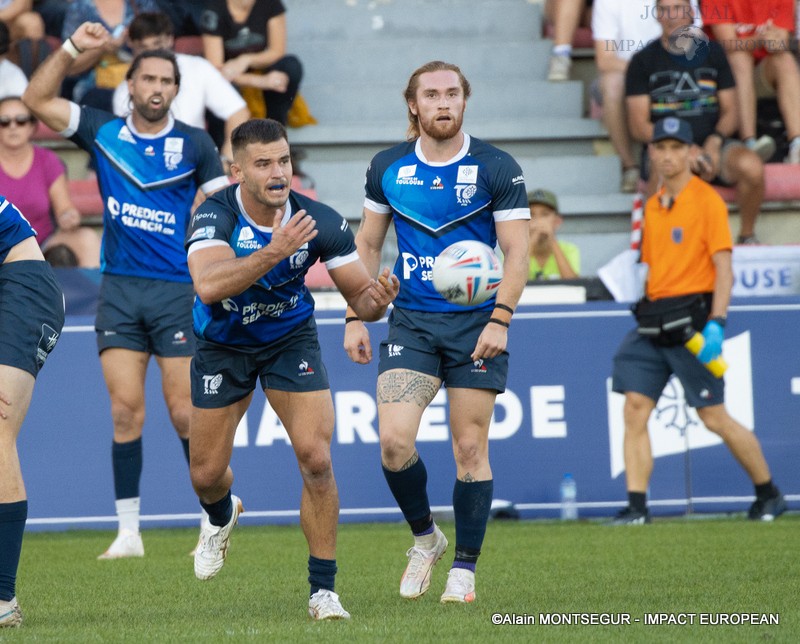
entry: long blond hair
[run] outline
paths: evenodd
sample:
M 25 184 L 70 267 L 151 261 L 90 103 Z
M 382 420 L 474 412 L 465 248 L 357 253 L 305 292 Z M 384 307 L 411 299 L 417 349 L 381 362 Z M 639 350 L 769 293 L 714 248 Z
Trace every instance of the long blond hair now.
M 451 71 L 456 73 L 459 79 L 464 95 L 465 100 L 471 96 L 471 87 L 469 82 L 465 77 L 457 65 L 448 63 L 441 61 L 432 61 L 423 65 L 414 71 L 409 79 L 407 86 L 404 92 L 404 96 L 407 106 L 409 101 L 416 100 L 416 95 L 418 88 L 420 75 L 427 73 L 439 71 Z M 407 132 L 407 140 L 410 141 L 419 137 L 420 133 L 418 116 L 414 115 L 409 106 L 408 113 L 409 126 Z

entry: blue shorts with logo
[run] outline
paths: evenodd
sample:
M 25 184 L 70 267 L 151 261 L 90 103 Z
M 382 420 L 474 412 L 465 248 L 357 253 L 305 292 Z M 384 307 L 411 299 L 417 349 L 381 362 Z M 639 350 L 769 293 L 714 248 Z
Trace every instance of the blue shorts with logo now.
M 63 327 L 65 316 L 63 294 L 49 265 L 45 261 L 23 260 L 0 265 L 0 364 L 24 370 L 36 377 L 59 338 Z
M 195 349 L 192 309 L 194 298 L 194 292 L 192 284 L 109 274 L 104 274 L 101 285 L 95 327 L 99 353 L 108 348 L 121 348 L 154 354 L 163 357 L 180 357 L 193 356 Z
M 501 394 L 505 389 L 507 379 L 509 354 L 506 350 L 495 358 L 473 361 L 471 356 L 480 335 L 491 316 L 491 311 L 471 311 L 452 313 L 436 313 L 417 311 L 395 307 L 392 311 L 389 320 L 389 337 L 380 345 L 379 374 L 394 369 L 406 369 L 434 376 L 442 380 L 446 386 L 456 388 L 492 389 Z
M 260 379 L 262 388 L 290 392 L 309 392 L 329 389 L 328 375 L 322 360 L 315 320 L 312 316 L 278 340 L 258 348 L 217 344 L 198 338 L 196 353 L 191 363 L 191 385 L 193 406 L 200 408 L 221 408 L 235 403 L 249 395 L 255 389 L 256 381 Z
M 675 375 L 683 386 L 686 400 L 691 407 L 700 408 L 724 403 L 724 379 L 715 377 L 696 357 L 683 346 L 665 347 L 657 345 L 633 329 L 624 339 L 614 358 L 614 366 L 612 380 L 612 390 L 618 393 L 633 392 L 642 394 L 655 401 L 659 399 L 671 375 Z

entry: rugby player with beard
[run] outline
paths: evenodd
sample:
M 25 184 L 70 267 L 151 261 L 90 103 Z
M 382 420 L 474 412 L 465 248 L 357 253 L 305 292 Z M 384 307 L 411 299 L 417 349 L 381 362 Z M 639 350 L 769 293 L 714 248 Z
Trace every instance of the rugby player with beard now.
M 388 339 L 381 344 L 377 393 L 382 466 L 387 483 L 414 536 L 414 545 L 407 551 L 408 563 L 400 584 L 400 597 L 411 599 L 421 596 L 430 587 L 432 567 L 443 555 L 449 543 L 433 519 L 427 493 L 427 471 L 415 444 L 423 412 L 445 383 L 450 405 L 450 426 L 457 472 L 452 497 L 455 519 L 455 556 L 441 602 L 469 603 L 475 601 L 475 570 L 486 530 L 494 486 L 488 455 L 488 433 L 496 396 L 505 389 L 508 367 L 507 336 L 510 321 L 528 277 L 529 212 L 522 170 L 510 155 L 465 133 L 461 128 L 471 86 L 456 65 L 434 60 L 412 73 L 404 94 L 410 124 L 407 141 L 375 155 L 367 172 L 363 218 L 356 239 L 360 256 L 373 277 L 378 274 L 382 249 L 390 224 L 394 222 L 399 252 L 394 271 L 400 281 L 400 291 L 390 318 Z M 466 308 L 446 301 L 434 288 L 430 277 L 433 261 L 445 247 L 463 240 L 478 240 L 503 251 L 505 276 L 496 296 L 481 305 Z M 373 357 L 368 331 L 352 309 L 348 309 L 344 346 L 352 360 L 365 365 Z
M 133 105 L 132 113 L 123 119 L 111 113 L 75 104 L 58 96 L 59 88 L 73 61 L 84 51 L 103 48 L 112 38 L 102 24 L 88 22 L 81 25 L 36 71 L 22 99 L 40 120 L 91 154 L 104 204 L 101 270 L 103 274 L 96 323 L 97 342 L 105 381 L 110 394 L 113 429 L 112 458 L 116 504 L 119 528 L 117 537 L 100 559 L 111 559 L 144 556 L 144 547 L 139 529 L 140 481 L 142 466 L 142 430 L 145 412 L 144 382 L 150 356 L 154 354 L 161 371 L 164 399 L 188 462 L 191 407 L 189 368 L 195 345 L 191 312 L 194 294 L 183 242 L 197 190 L 207 195 L 228 185 L 216 148 L 206 132 L 175 120 L 168 110 L 180 87 L 180 76 L 174 54 L 165 50 L 143 52 L 133 60 L 126 76 Z

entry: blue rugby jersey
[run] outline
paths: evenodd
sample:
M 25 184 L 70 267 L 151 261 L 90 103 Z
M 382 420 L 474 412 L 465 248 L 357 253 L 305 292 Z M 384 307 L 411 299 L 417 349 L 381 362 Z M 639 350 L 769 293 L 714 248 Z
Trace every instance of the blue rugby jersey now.
M 465 134 L 462 149 L 454 158 L 445 163 L 427 162 L 418 141 L 406 142 L 376 154 L 367 170 L 365 208 L 376 213 L 393 216 L 398 242 L 398 258 L 393 270 L 402 285 L 394 306 L 415 310 L 438 312 L 464 312 L 465 307 L 447 302 L 432 286 L 432 269 L 434 260 L 444 248 L 458 241 L 478 240 L 494 247 L 497 241 L 495 222 L 530 218 L 523 174 L 517 162 L 508 154 L 480 140 Z M 495 303 L 493 296 L 485 303 L 469 309 L 491 309 Z
M 175 120 L 170 115 L 168 123 L 160 133 L 153 135 L 137 133 L 130 117 L 123 119 L 101 110 L 71 104 L 70 124 L 62 134 L 92 154 L 104 205 L 101 269 L 104 273 L 191 283 L 183 242 L 191 212 L 191 207 L 198 188 L 207 193 L 228 185 L 215 145 L 206 132 Z
M 281 261 L 244 292 L 208 306 L 196 296 L 193 311 L 195 332 L 201 338 L 221 344 L 246 347 L 261 346 L 279 339 L 313 315 L 314 301 L 305 284 L 304 276 L 318 258 L 330 269 L 358 260 L 354 239 L 346 220 L 330 207 L 291 191 L 283 220 L 284 224 L 296 212 L 304 208 L 316 222 L 317 236 L 289 257 Z M 244 257 L 269 244 L 273 228 L 258 225 L 247 215 L 241 200 L 241 188 L 237 184 L 215 194 L 198 207 L 191 220 L 185 246 L 189 254 L 213 245 L 226 244 L 232 247 L 237 257 Z
M 13 247 L 25 239 L 36 235 L 35 231 L 21 212 L 9 201 L 4 196 L 0 195 L 0 265 L 4 262 L 8 254 Z

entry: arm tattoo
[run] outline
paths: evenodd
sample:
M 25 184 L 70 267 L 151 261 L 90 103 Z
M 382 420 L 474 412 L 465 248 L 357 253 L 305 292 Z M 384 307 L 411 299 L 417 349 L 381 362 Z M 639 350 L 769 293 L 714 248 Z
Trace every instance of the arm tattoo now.
M 476 482 L 474 481 L 476 480 L 471 473 L 467 472 L 460 480 L 466 483 Z
M 381 375 L 378 380 L 377 395 L 378 404 L 385 403 L 406 402 L 413 403 L 421 407 L 426 407 L 432 401 L 441 386 L 437 378 L 409 370 L 392 370 Z

